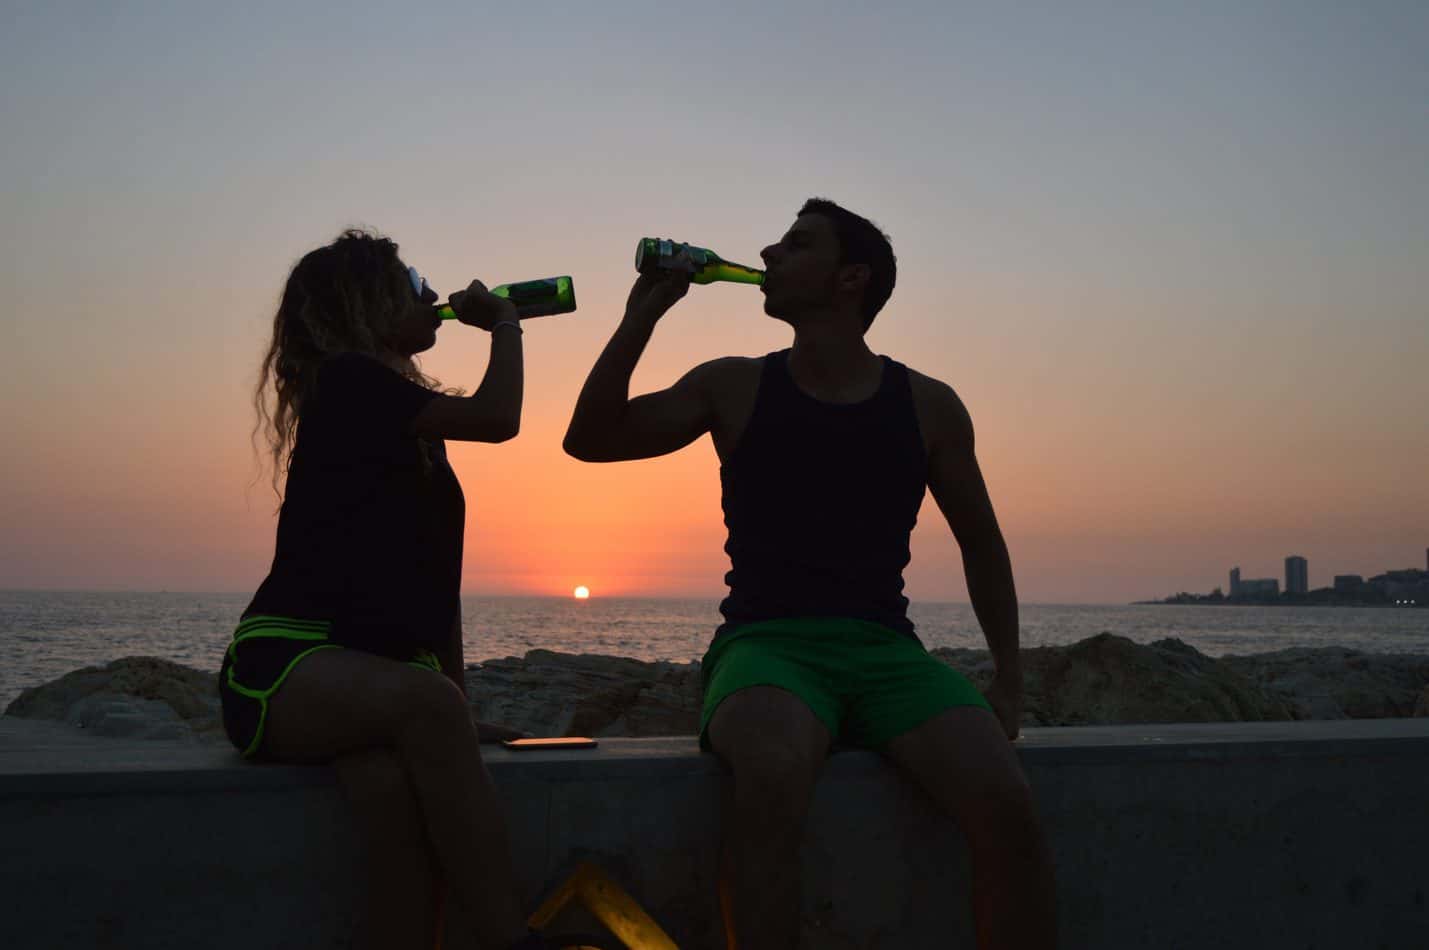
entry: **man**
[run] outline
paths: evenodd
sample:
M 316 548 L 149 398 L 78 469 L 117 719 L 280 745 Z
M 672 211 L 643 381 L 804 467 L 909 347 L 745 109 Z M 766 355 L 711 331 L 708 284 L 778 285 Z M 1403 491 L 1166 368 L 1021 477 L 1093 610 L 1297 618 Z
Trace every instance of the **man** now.
M 585 462 L 651 458 L 677 451 L 708 431 L 719 457 L 731 568 L 721 625 L 703 662 L 705 693 L 700 744 L 720 756 L 733 773 L 733 803 L 725 821 L 738 943 L 745 950 L 796 947 L 799 927 L 799 842 L 816 777 L 833 741 L 879 750 L 960 824 L 972 853 L 975 928 L 981 948 L 1051 948 L 1055 938 L 1053 872 L 1028 785 L 1009 741 L 1018 735 L 1022 691 L 1016 599 L 1009 557 L 976 460 L 970 417 L 951 387 L 870 351 L 863 336 L 892 292 L 897 269 L 889 240 L 873 223 L 824 199 L 810 199 L 781 241 L 763 249 L 765 312 L 794 328 L 793 348 L 760 358 L 728 357 L 697 366 L 667 390 L 629 399 L 629 379 L 657 323 L 688 290 L 688 274 L 641 275 L 630 293 L 623 319 L 582 388 L 563 447 Z M 925 653 L 906 615 L 902 571 L 909 559 L 908 539 L 926 488 L 931 490 L 961 548 L 969 593 L 997 667 L 985 697 L 963 676 Z

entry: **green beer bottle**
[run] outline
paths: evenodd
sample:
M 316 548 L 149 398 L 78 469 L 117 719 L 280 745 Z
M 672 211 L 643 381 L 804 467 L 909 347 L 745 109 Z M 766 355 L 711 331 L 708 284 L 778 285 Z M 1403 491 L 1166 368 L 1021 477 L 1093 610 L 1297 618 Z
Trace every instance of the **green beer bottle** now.
M 502 284 L 489 289 L 492 294 L 511 300 L 516 306 L 518 319 L 572 312 L 577 308 L 571 276 L 560 276 L 515 283 Z M 438 315 L 443 320 L 455 319 L 456 315 L 449 303 L 439 308 Z
M 642 238 L 637 246 L 635 264 L 639 273 L 651 273 L 659 269 L 681 269 L 691 273 L 691 283 L 706 284 L 721 281 L 762 285 L 764 278 L 764 271 L 725 260 L 711 250 L 665 239 Z M 677 259 L 682 252 L 686 255 L 686 259 Z

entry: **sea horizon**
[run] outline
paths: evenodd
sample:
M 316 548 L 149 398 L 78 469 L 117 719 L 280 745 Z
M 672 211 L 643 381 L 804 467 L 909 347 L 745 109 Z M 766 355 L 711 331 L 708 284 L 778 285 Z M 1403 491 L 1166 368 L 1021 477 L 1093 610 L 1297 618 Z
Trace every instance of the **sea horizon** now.
M 489 599 L 546 599 L 571 602 L 624 601 L 679 602 L 710 600 L 717 604 L 727 594 L 604 594 L 592 591 L 587 599 L 577 598 L 569 594 L 525 593 L 490 593 L 478 590 L 462 590 L 459 596 Z M 125 594 L 148 595 L 233 596 L 252 595 L 254 589 L 180 588 L 78 587 L 0 587 L 0 594 L 23 593 L 48 594 Z M 1093 600 L 1083 601 L 1061 600 L 1018 600 L 1019 606 L 1052 607 L 1105 607 L 1147 605 L 1162 605 L 1160 600 Z M 921 598 L 909 596 L 910 603 L 971 607 L 971 600 Z M 1171 604 L 1165 606 L 1204 606 L 1196 604 L 1177 605 Z
M 77 670 L 128 656 L 159 656 L 194 668 L 217 670 L 236 622 L 252 594 L 246 591 L 163 591 L 0 588 L 0 709 L 24 690 Z M 1019 611 L 1021 647 L 1065 646 L 1105 632 L 1145 644 L 1173 637 L 1212 657 L 1273 652 L 1296 647 L 1338 647 L 1375 653 L 1429 655 L 1429 610 L 1370 607 L 1315 607 L 1280 605 L 1064 604 L 1022 603 Z M 468 664 L 524 654 L 533 649 L 618 656 L 644 661 L 690 662 L 701 658 L 721 620 L 717 596 L 593 596 L 588 600 L 541 594 L 467 594 L 462 595 L 464 658 Z M 926 648 L 987 649 L 985 638 L 970 603 L 913 599 L 908 612 Z

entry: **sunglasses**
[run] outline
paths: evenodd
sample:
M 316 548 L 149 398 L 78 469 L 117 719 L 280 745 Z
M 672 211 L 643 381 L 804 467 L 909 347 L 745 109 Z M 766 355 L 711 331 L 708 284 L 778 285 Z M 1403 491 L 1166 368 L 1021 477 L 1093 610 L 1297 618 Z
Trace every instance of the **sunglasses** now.
M 431 287 L 426 278 L 422 277 L 415 267 L 409 266 L 407 272 L 413 291 L 419 300 L 426 301 L 429 292 L 435 299 L 438 295 L 435 290 Z

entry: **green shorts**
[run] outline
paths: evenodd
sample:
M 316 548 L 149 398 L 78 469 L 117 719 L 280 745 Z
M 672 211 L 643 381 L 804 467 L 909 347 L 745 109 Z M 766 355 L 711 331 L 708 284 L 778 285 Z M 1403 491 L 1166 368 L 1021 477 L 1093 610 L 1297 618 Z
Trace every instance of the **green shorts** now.
M 704 697 L 700 728 L 700 747 L 709 750 L 708 726 L 719 704 L 732 693 L 753 686 L 776 686 L 800 698 L 828 729 L 834 742 L 881 751 L 888 742 L 949 708 L 967 705 L 992 709 L 975 685 L 965 676 L 929 654 L 917 640 L 868 621 L 837 618 L 790 618 L 750 623 L 715 638 L 701 663 Z
M 330 622 L 275 616 L 251 616 L 241 620 L 227 649 L 219 675 L 219 690 L 225 730 L 230 740 L 245 758 L 260 758 L 269 701 L 299 662 L 318 650 L 346 648 L 329 640 Z M 442 674 L 440 660 L 431 651 L 419 650 L 406 662 Z

